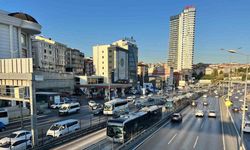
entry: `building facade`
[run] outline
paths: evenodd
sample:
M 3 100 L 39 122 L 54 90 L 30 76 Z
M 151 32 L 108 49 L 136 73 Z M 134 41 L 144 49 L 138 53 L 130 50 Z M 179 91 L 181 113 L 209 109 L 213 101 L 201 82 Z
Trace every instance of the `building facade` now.
M 116 45 L 123 48 L 124 50 L 125 48 L 128 52 L 128 69 L 129 79 L 130 83 L 133 83 L 133 85 L 136 85 L 138 80 L 137 75 L 138 56 L 138 48 L 136 44 L 136 42 L 133 38 L 133 37 L 129 38 L 125 38 L 121 40 L 119 40 L 113 43 L 113 45 Z
M 93 58 L 91 57 L 85 57 L 84 60 L 84 73 L 82 73 L 86 76 L 90 76 L 95 74 L 93 62 Z
M 32 57 L 31 44 L 31 36 L 36 34 L 40 34 L 41 32 L 41 25 L 31 16 L 27 14 L 18 12 L 14 13 L 10 13 L 5 11 L 0 10 L 0 59 L 5 58 L 25 58 Z
M 46 71 L 59 72 L 65 72 L 65 64 L 66 64 L 65 60 L 65 55 L 67 48 L 67 46 L 58 42 L 54 41 L 49 38 L 47 38 L 40 36 L 36 36 L 32 38 L 32 48 L 33 54 L 34 68 L 38 70 Z
M 128 74 L 128 52 L 127 50 L 116 45 L 111 45 L 98 45 L 93 47 L 93 61 L 95 70 L 95 74 L 99 76 L 104 76 L 104 81 L 105 83 L 109 83 L 116 82 L 120 80 L 127 80 L 129 79 Z
M 178 15 L 170 17 L 170 32 L 169 49 L 168 66 L 173 67 L 176 71 L 180 71 L 183 69 L 192 69 L 193 62 L 194 48 L 195 27 L 195 20 L 196 10 L 193 6 L 189 6 L 184 9 L 182 13 Z
M 138 76 L 138 81 L 139 81 L 141 86 L 144 84 L 142 83 L 146 83 L 149 82 L 148 71 L 148 65 L 142 62 L 140 62 L 139 61 L 137 70 Z
M 83 75 L 84 73 L 84 52 L 83 54 L 80 50 L 69 48 L 67 48 L 66 53 L 66 67 L 65 65 L 66 72 L 74 72 L 76 74 Z

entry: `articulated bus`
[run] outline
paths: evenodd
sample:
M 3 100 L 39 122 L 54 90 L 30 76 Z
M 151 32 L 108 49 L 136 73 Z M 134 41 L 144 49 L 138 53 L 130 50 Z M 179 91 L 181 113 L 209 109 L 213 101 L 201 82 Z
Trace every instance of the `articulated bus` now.
M 1 122 L 6 125 L 10 123 L 9 122 L 8 111 L 5 109 L 0 109 L 0 122 Z
M 127 100 L 123 99 L 116 99 L 109 101 L 104 104 L 104 108 L 103 113 L 105 115 L 112 115 L 123 114 L 127 112 L 129 112 L 128 105 L 128 104 Z
M 154 124 L 159 121 L 162 117 L 162 108 L 158 106 L 152 106 L 141 109 L 140 111 L 132 113 L 127 115 L 121 116 L 118 118 L 108 120 L 107 127 L 107 136 L 109 140 L 119 143 L 123 143 L 129 140 L 135 135 L 141 132 Z

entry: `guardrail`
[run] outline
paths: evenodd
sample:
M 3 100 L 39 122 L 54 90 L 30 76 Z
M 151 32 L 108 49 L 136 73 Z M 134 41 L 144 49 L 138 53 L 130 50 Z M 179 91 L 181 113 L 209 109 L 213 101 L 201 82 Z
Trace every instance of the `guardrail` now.
M 161 127 L 165 123 L 169 120 L 172 114 L 176 112 L 179 112 L 189 105 L 189 102 L 187 102 L 182 106 L 174 111 L 173 111 L 165 116 L 165 117 L 158 122 L 156 124 L 140 133 L 136 135 L 135 136 L 135 137 L 131 139 L 117 148 L 119 150 L 128 150 L 135 149 L 135 145 L 140 145 L 140 142 L 144 139 L 150 135 L 155 131 Z
M 46 140 L 46 143 L 39 143 L 41 144 L 33 148 L 35 150 L 47 150 L 54 147 L 61 145 L 67 142 L 69 142 L 78 138 L 94 132 L 99 130 L 105 128 L 107 124 L 107 120 L 105 119 L 97 124 L 93 125 L 90 126 L 79 130 L 74 132 L 69 133 L 63 136 L 57 138 L 53 138 Z

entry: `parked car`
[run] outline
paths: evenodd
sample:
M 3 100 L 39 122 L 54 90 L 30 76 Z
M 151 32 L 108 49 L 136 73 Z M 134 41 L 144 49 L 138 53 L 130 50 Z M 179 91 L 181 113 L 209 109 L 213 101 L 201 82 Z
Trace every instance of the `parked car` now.
M 172 116 L 171 121 L 174 122 L 181 122 L 182 120 L 182 115 L 179 113 L 174 113 Z
M 1 132 L 5 131 L 6 127 L 4 123 L 0 122 L 0 132 Z
M 17 131 L 12 133 L 8 136 L 1 139 L 0 141 L 0 145 L 3 144 L 7 143 L 11 141 L 18 140 L 31 140 L 31 136 L 32 136 L 31 132 L 26 130 L 19 130 L 21 131 Z
M 14 140 L 10 142 L 6 142 L 6 143 L 0 145 L 0 150 L 24 150 L 31 149 L 32 146 L 31 141 L 32 140 L 23 139 L 21 140 Z
M 196 117 L 203 117 L 204 115 L 204 114 L 203 110 L 197 110 L 195 114 Z
M 80 125 L 79 120 L 73 119 L 69 119 L 67 120 L 61 121 L 53 124 L 49 129 L 50 130 L 48 130 L 46 135 L 52 137 L 59 137 L 68 133 L 73 132 L 79 129 L 80 129 Z
M 208 117 L 215 117 L 216 119 L 216 112 L 213 110 L 209 110 Z
M 88 103 L 88 104 L 91 108 L 96 105 L 96 102 L 92 100 L 91 99 Z

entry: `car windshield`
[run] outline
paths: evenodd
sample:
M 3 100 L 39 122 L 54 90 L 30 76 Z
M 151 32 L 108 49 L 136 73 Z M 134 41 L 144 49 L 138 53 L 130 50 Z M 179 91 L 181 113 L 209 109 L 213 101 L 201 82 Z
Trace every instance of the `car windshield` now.
M 250 127 L 250 123 L 245 123 L 245 127 Z
M 54 125 L 49 129 L 55 131 L 56 130 L 60 130 L 58 129 L 62 126 L 57 124 L 55 125 Z
M 210 113 L 215 113 L 215 111 L 210 111 Z
M 118 138 L 122 137 L 123 129 L 121 126 L 117 126 L 111 125 L 110 127 L 110 124 L 107 128 L 107 135 L 111 137 Z
M 10 134 L 8 137 L 10 138 L 14 138 L 18 135 L 15 133 Z
M 110 104 L 105 104 L 104 109 L 105 111 L 109 111 L 112 110 L 112 105 Z

